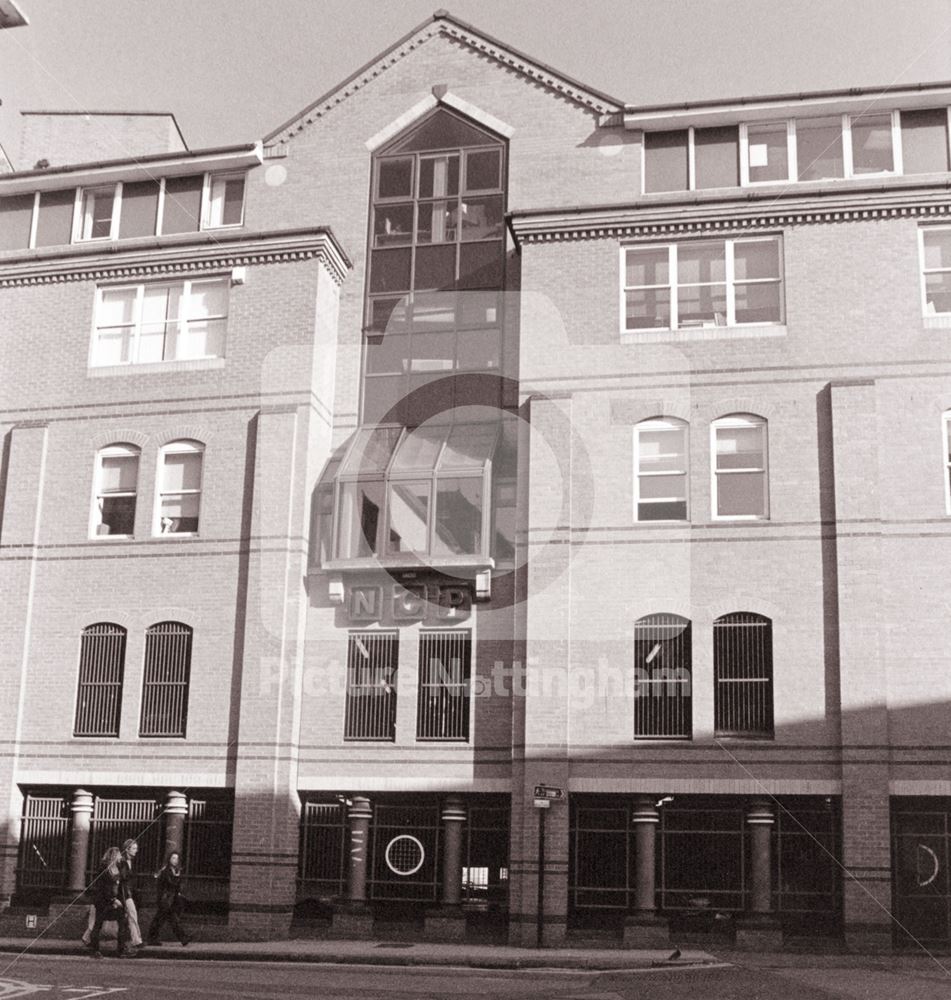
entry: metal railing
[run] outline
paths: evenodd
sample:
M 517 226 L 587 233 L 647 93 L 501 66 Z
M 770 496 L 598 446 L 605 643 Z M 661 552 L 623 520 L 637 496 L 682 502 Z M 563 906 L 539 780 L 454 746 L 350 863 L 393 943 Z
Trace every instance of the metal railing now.
M 310 802 L 303 802 L 301 821 L 298 882 L 298 896 L 333 897 L 343 895 L 346 887 L 347 871 L 347 860 L 346 849 L 348 833 L 348 824 L 344 806 L 338 802 Z
M 350 633 L 348 645 L 348 668 L 346 702 L 345 740 L 395 740 L 395 732 L 397 692 L 396 677 L 398 666 L 398 632 L 367 631 Z
M 655 614 L 638 620 L 634 626 L 635 709 L 634 738 L 672 738 L 689 739 L 692 734 L 692 688 L 691 621 L 672 614 Z
M 28 794 L 24 801 L 16 879 L 18 893 L 29 893 L 36 890 L 60 890 L 66 885 L 68 871 L 70 816 L 68 801 L 62 796 L 40 796 Z
M 468 629 L 447 631 L 421 632 L 419 648 L 419 680 L 417 710 L 417 738 L 421 740 L 467 740 L 469 735 L 469 717 L 471 662 L 471 633 Z
M 716 736 L 750 736 L 771 737 L 773 733 L 773 706 L 772 623 L 768 618 L 752 613 L 735 613 L 720 617 L 714 623 L 715 729 Z
M 126 629 L 111 623 L 97 623 L 82 630 L 78 687 L 74 728 L 74 736 L 98 736 L 119 737 L 126 637 Z
M 184 737 L 186 732 L 192 637 L 192 629 L 185 625 L 175 622 L 164 622 L 151 626 L 146 633 L 145 662 L 139 735 L 143 737 Z

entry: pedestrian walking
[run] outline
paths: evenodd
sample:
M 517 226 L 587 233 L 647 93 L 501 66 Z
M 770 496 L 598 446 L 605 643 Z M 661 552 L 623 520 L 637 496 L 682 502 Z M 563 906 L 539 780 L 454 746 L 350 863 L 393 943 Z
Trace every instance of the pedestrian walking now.
M 95 910 L 95 919 L 90 935 L 90 947 L 93 957 L 101 959 L 100 936 L 103 924 L 112 921 L 117 922 L 117 952 L 120 957 L 127 955 L 128 929 L 127 914 L 121 896 L 121 886 L 122 882 L 120 868 L 122 853 L 118 847 L 109 847 L 102 857 L 103 867 L 92 885 Z
M 166 865 L 157 873 L 157 909 L 148 931 L 147 944 L 151 946 L 161 946 L 160 935 L 162 926 L 166 921 L 170 924 L 173 932 L 184 947 L 190 940 L 179 921 L 186 902 L 181 890 L 182 876 L 181 855 L 177 852 L 172 852 L 169 856 Z
M 137 914 L 138 894 L 136 890 L 137 877 L 133 869 L 135 859 L 138 852 L 138 843 L 133 839 L 127 839 L 122 845 L 122 855 L 119 867 L 121 882 L 121 898 L 126 911 L 130 943 L 133 950 L 142 945 L 143 941 Z

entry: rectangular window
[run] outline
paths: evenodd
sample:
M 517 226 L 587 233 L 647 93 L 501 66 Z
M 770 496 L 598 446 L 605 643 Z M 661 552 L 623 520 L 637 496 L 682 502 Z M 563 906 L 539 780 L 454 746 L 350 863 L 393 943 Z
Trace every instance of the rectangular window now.
M 935 108 L 900 112 L 903 172 L 907 174 L 941 172 L 949 171 L 948 108 Z
M 730 187 L 739 186 L 738 126 L 717 127 L 692 129 L 694 164 L 694 188 L 699 189 Z
M 34 193 L 16 195 L 0 198 L 0 251 L 23 249 L 29 249 L 34 209 L 36 197 Z
M 103 623 L 90 626 L 83 630 L 81 638 L 79 675 L 74 732 L 75 736 L 119 737 L 126 636 L 126 630 L 118 625 Z
M 203 219 L 203 228 L 216 228 L 241 225 L 243 220 L 245 181 L 244 173 L 237 174 L 208 175 L 205 188 L 205 209 Z
M 150 180 L 123 184 L 121 195 L 121 209 L 118 235 L 120 239 L 155 236 L 156 232 L 160 186 L 160 182 Z
M 157 516 L 157 533 L 163 535 L 197 534 L 198 530 L 201 491 L 203 451 L 198 443 L 183 440 L 166 446 L 162 450 L 160 458 Z
M 69 244 L 71 239 L 73 218 L 75 203 L 75 188 L 63 191 L 40 192 L 33 245 L 39 247 Z
M 773 696 L 772 633 L 770 620 L 755 614 L 738 613 L 723 616 L 714 622 L 715 728 L 715 736 L 773 737 Z
M 346 712 L 344 738 L 348 740 L 395 740 L 399 633 L 395 632 L 367 631 L 350 633 L 348 641 Z
M 644 136 L 644 165 L 645 173 L 644 188 L 647 193 L 688 190 L 688 130 L 677 131 L 647 132 Z
M 921 254 L 923 310 L 926 317 L 951 315 L 951 227 L 927 227 L 921 229 Z
M 419 658 L 419 683 L 417 709 L 417 740 L 468 740 L 469 734 L 470 679 L 471 675 L 471 633 L 467 630 L 425 632 L 420 633 Z
M 881 113 L 851 116 L 849 120 L 849 128 L 851 136 L 851 176 L 857 176 L 866 174 L 891 173 L 896 170 L 894 144 L 893 117 L 892 113 Z
M 797 176 L 799 181 L 809 181 L 845 177 L 842 131 L 842 119 L 838 116 L 821 118 L 801 119 L 796 121 Z
M 691 622 L 672 614 L 656 614 L 641 619 L 634 624 L 634 661 L 635 679 L 634 738 L 690 739 L 692 735 L 692 681 Z
M 90 364 L 94 366 L 149 363 L 223 356 L 230 281 L 226 278 L 181 281 L 169 284 L 145 284 L 100 289 L 97 310 L 95 336 Z
M 134 531 L 139 455 L 138 449 L 127 445 L 114 445 L 102 450 L 98 457 L 96 494 L 94 516 L 94 534 L 98 536 L 131 537 Z
M 87 188 L 82 190 L 77 238 L 82 241 L 108 239 L 113 237 L 117 218 L 117 189 L 115 185 L 101 187 Z
M 654 419 L 643 422 L 637 426 L 635 434 L 635 458 L 637 470 L 636 484 L 635 515 L 637 521 L 686 521 L 687 515 L 687 425 L 679 421 L 667 419 Z
M 200 227 L 202 192 L 204 187 L 204 175 L 194 175 L 182 177 L 169 177 L 164 179 L 164 192 L 161 231 L 163 235 L 167 234 L 197 232 Z
M 624 248 L 624 330 L 675 329 L 724 326 L 777 324 L 783 322 L 782 258 L 779 236 L 747 239 L 715 240 L 657 246 Z
M 739 415 L 720 419 L 712 425 L 713 441 L 714 481 L 713 487 L 714 517 L 724 519 L 767 519 L 768 513 L 767 443 L 765 421 L 751 416 Z
M 780 182 L 789 180 L 791 155 L 787 121 L 775 123 L 751 124 L 744 126 L 745 134 L 747 181 L 753 183 Z
M 139 733 L 139 737 L 185 737 L 186 731 L 192 645 L 192 628 L 177 622 L 165 622 L 151 626 L 146 632 L 143 689 Z

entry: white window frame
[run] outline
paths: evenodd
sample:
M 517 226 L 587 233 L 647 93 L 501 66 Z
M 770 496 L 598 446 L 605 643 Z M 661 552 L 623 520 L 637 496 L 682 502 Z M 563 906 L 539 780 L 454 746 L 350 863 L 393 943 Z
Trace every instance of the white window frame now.
M 725 264 L 724 281 L 726 304 L 726 319 L 722 328 L 749 328 L 780 327 L 785 324 L 785 268 L 782 236 L 778 235 L 743 236 L 711 239 L 696 239 L 662 243 L 628 244 L 621 247 L 620 285 L 619 298 L 621 334 L 627 336 L 667 331 L 692 330 L 699 327 L 681 327 L 679 321 L 679 305 L 677 292 L 680 287 L 677 278 L 678 247 L 703 243 L 719 243 L 724 245 Z M 775 321 L 761 321 L 737 324 L 735 317 L 735 289 L 736 285 L 734 247 L 737 242 L 743 243 L 760 242 L 774 242 L 778 245 L 779 279 L 749 279 L 741 281 L 741 285 L 778 283 L 780 290 L 780 318 Z M 626 291 L 640 288 L 670 289 L 670 322 L 668 327 L 627 328 Z M 626 286 L 627 251 L 668 250 L 668 281 L 667 285 L 643 286 Z M 716 324 L 705 325 L 698 329 L 719 329 Z M 691 285 L 683 287 L 698 287 Z
M 121 208 L 122 181 L 114 184 L 92 185 L 77 188 L 73 220 L 72 243 L 99 242 L 112 241 L 118 239 Z M 110 222 L 110 232 L 107 236 L 97 237 L 86 235 L 87 225 L 87 213 L 84 209 L 87 194 L 96 191 L 105 190 L 110 188 L 113 192 L 113 210 Z
M 671 131 L 688 131 L 687 141 L 688 191 L 700 190 L 705 191 L 714 191 L 735 189 L 735 185 L 728 185 L 723 187 L 696 189 L 696 167 L 695 136 L 696 126 L 687 126 L 686 129 L 675 129 Z M 641 146 L 641 195 L 652 196 L 675 195 L 681 188 L 665 192 L 648 192 L 646 188 L 647 179 L 646 174 L 646 139 L 642 137 Z M 738 154 L 742 160 L 742 136 L 738 134 Z M 724 123 L 724 127 L 729 127 L 734 123 Z M 648 129 L 642 134 L 646 137 Z
M 179 332 L 187 314 L 187 305 L 193 285 L 221 281 L 229 292 L 229 309 L 230 305 L 230 277 L 223 275 L 202 275 L 201 277 L 169 281 L 141 282 L 130 284 L 103 285 L 98 287 L 94 312 L 89 357 L 89 368 L 134 367 L 145 365 L 163 365 L 186 361 L 198 361 L 225 357 L 224 337 L 220 354 L 204 355 L 198 358 L 165 358 L 155 361 L 137 361 L 142 322 L 142 305 L 146 288 L 181 286 L 181 303 L 178 324 Z M 132 322 L 132 337 L 128 361 L 96 362 L 99 328 L 99 319 L 104 293 L 132 289 L 136 291 Z M 209 318 L 224 321 L 226 338 L 228 313 L 223 316 Z
M 634 486 L 633 519 L 635 523 L 648 524 L 682 524 L 690 522 L 690 435 L 688 422 L 674 417 L 653 417 L 640 422 L 634 427 Z M 639 518 L 640 490 L 641 476 L 679 475 L 682 473 L 660 472 L 641 472 L 640 461 L 640 436 L 642 431 L 683 430 L 684 444 L 684 466 L 682 474 L 684 486 L 685 518 L 643 519 Z M 644 503 L 675 502 L 677 498 L 652 498 Z
M 806 181 L 799 181 L 797 127 L 797 121 L 806 122 L 814 118 L 833 118 L 837 115 L 813 115 L 790 118 L 767 119 L 741 123 L 739 127 L 740 141 L 740 183 L 742 187 L 757 187 L 781 184 L 824 183 L 840 181 L 846 179 L 860 179 L 899 176 L 903 174 L 900 116 L 899 108 L 886 111 L 868 110 L 864 112 L 842 113 L 840 117 L 843 160 L 843 176 Z M 851 128 L 853 118 L 890 114 L 891 125 L 893 169 L 889 171 L 854 173 L 854 167 Z M 785 125 L 787 136 L 787 177 L 754 182 L 749 175 L 749 128 L 762 125 Z
M 153 536 L 165 539 L 178 538 L 193 538 L 200 535 L 201 517 L 201 500 L 204 482 L 204 467 L 205 447 L 204 443 L 193 439 L 178 439 L 167 443 L 159 449 L 156 473 L 152 531 Z M 163 531 L 161 511 L 163 496 L 173 496 L 198 495 L 198 530 L 191 532 L 169 532 Z M 165 457 L 170 454 L 199 454 L 201 458 L 199 468 L 199 485 L 197 489 L 181 490 L 164 490 Z
M 951 515 L 951 409 L 943 414 L 942 423 L 943 427 L 942 442 L 943 447 L 942 462 L 944 473 L 944 485 L 946 509 L 946 514 Z
M 141 449 L 135 445 L 117 442 L 99 449 L 95 457 L 88 537 L 99 541 L 106 540 L 127 540 L 134 537 L 134 524 L 132 533 L 124 534 L 100 534 L 97 528 L 102 524 L 99 500 L 102 495 L 102 481 L 103 459 L 110 457 L 134 457 L 136 461 L 136 487 L 134 491 L 125 491 L 112 495 L 123 496 L 133 495 L 136 499 L 136 512 L 138 508 L 138 485 L 141 466 Z
M 229 229 L 239 228 L 244 225 L 244 216 L 247 187 L 247 171 L 240 170 L 227 172 L 208 172 L 204 174 L 202 192 L 202 202 L 200 226 L 202 231 L 206 230 Z M 241 178 L 243 182 L 240 220 L 236 223 L 212 222 L 212 191 L 215 180 L 224 182 Z
M 725 415 L 713 421 L 710 427 L 711 516 L 714 521 L 764 521 L 770 519 L 769 482 L 768 422 L 765 418 L 749 413 L 735 413 Z M 763 468 L 717 470 L 717 430 L 722 429 L 763 427 Z M 719 514 L 719 475 L 752 472 L 762 473 L 763 485 L 763 514 Z
M 926 275 L 931 274 L 951 273 L 951 267 L 943 268 L 925 268 L 925 236 L 926 232 L 942 231 L 951 233 L 951 226 L 945 226 L 919 226 L 918 231 L 919 265 L 920 297 L 922 316 L 926 318 L 943 317 L 951 317 L 951 311 L 928 313 L 927 306 Z

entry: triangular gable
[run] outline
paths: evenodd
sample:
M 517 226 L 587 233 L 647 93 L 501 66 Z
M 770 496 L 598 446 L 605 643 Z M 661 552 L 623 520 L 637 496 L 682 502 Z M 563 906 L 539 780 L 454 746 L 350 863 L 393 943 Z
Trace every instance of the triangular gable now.
M 379 76 L 381 72 L 430 39 L 441 35 L 458 41 L 560 95 L 599 114 L 617 113 L 624 107 L 623 102 L 590 88 L 453 17 L 443 10 L 438 10 L 432 16 L 295 116 L 266 136 L 263 141 L 268 146 L 286 141 L 345 100 L 352 94 Z

